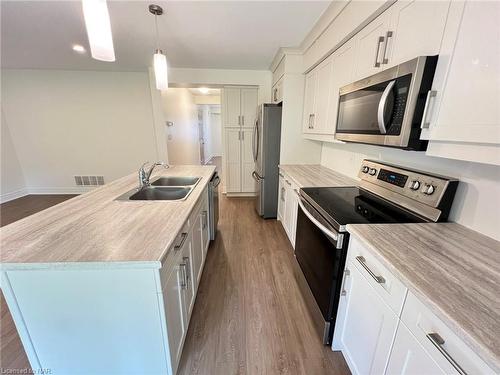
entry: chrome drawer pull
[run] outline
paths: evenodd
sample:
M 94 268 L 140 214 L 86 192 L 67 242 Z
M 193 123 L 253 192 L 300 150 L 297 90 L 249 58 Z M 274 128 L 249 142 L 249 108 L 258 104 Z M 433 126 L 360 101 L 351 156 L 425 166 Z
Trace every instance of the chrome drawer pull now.
M 377 275 L 370 269 L 366 263 L 365 258 L 362 256 L 356 256 L 356 259 L 370 275 L 377 283 L 381 284 L 385 283 L 385 279 L 381 276 Z
M 186 239 L 188 235 L 188 233 L 184 232 L 181 235 L 181 241 L 178 245 L 174 246 L 174 250 L 177 251 L 183 246 Z
M 350 275 L 350 271 L 349 269 L 345 269 L 344 272 L 344 276 L 341 287 L 341 296 L 345 296 L 347 293 L 347 291 L 345 289 L 345 285 L 347 277 Z
M 431 342 L 455 369 L 459 374 L 464 375 L 468 375 L 446 350 L 443 346 L 445 342 L 445 340 L 437 333 L 429 333 L 425 335 Z

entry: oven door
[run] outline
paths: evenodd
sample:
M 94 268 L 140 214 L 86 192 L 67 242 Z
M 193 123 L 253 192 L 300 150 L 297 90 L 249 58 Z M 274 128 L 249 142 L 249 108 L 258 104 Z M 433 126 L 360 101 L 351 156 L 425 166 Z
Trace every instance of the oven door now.
M 338 233 L 304 198 L 299 195 L 299 211 L 298 211 L 295 255 L 308 286 L 313 296 L 317 306 L 309 306 L 324 344 L 328 346 L 331 342 L 339 300 L 343 269 L 345 265 L 347 246 L 342 233 Z

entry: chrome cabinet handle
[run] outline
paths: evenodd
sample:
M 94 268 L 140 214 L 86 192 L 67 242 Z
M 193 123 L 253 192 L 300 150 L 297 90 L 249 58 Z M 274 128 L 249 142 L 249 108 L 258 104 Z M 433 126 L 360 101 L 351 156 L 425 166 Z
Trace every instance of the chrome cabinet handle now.
M 207 219 L 208 215 L 207 211 L 203 211 L 202 214 L 202 229 L 205 229 L 207 226 L 207 221 L 208 221 Z
M 426 129 L 430 127 L 430 121 L 427 121 L 429 104 L 430 104 L 430 99 L 436 97 L 437 95 L 437 91 L 435 90 L 429 90 L 427 94 L 421 123 L 421 129 Z
M 312 129 L 312 116 L 314 115 L 310 114 L 309 113 L 308 125 L 308 129 Z
M 241 115 L 241 124 L 243 127 L 245 122 L 244 119 L 244 115 Z
M 377 42 L 377 47 L 376 51 L 374 67 L 380 67 L 380 62 L 378 61 L 380 49 L 381 44 L 383 43 L 385 39 L 384 36 L 380 36 Z
M 185 263 L 181 263 L 179 266 L 182 273 L 181 282 L 181 289 L 186 289 L 187 287 L 186 270 L 186 265 Z
M 185 280 L 186 288 L 189 284 L 190 278 L 190 271 L 191 273 L 190 266 L 190 258 L 188 257 L 183 257 L 184 264 L 185 268 Z
M 350 270 L 346 268 L 344 271 L 344 277 L 342 281 L 341 288 L 341 296 L 345 296 L 347 293 L 347 291 L 345 289 L 345 285 L 347 277 L 350 275 Z
M 314 129 L 315 121 L 315 114 L 312 114 L 312 122 L 311 129 Z
M 368 266 L 364 257 L 362 256 L 356 256 L 356 259 L 370 275 L 376 282 L 380 284 L 384 284 L 386 280 L 381 276 L 375 274 Z
M 390 61 L 389 60 L 386 55 L 387 55 L 387 51 L 388 49 L 387 47 L 389 42 L 389 38 L 393 37 L 393 32 L 391 31 L 387 31 L 386 36 L 383 53 L 382 58 L 383 56 L 382 64 L 386 64 Z
M 285 201 L 285 189 L 283 186 L 281 189 L 281 200 L 284 201 Z
M 468 375 L 446 350 L 443 346 L 445 342 L 445 341 L 438 333 L 432 332 L 434 333 L 430 333 L 426 334 L 426 336 L 431 342 L 455 369 L 459 374 L 464 375 Z
M 277 90 L 279 89 L 275 88 L 274 91 L 273 95 L 273 99 L 276 103 L 277 99 Z
M 285 178 L 285 182 L 290 186 L 291 186 L 291 183 L 287 180 Z
M 280 171 L 279 175 L 280 177 L 284 177 L 284 176 Z
M 183 232 L 181 235 L 181 242 L 177 245 L 174 246 L 174 250 L 177 251 L 182 248 L 188 235 L 188 233 L 187 232 Z

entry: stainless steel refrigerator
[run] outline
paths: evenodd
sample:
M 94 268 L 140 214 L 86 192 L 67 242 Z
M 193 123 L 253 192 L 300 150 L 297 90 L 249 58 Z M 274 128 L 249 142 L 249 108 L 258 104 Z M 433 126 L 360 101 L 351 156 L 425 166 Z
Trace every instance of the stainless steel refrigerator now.
M 264 103 L 258 107 L 258 114 L 253 133 L 252 143 L 255 168 L 252 175 L 256 183 L 256 190 L 257 192 L 255 204 L 256 209 L 259 215 L 265 218 L 275 218 L 277 213 L 279 174 L 278 167 L 280 156 L 281 120 L 282 112 L 282 106 L 275 104 Z

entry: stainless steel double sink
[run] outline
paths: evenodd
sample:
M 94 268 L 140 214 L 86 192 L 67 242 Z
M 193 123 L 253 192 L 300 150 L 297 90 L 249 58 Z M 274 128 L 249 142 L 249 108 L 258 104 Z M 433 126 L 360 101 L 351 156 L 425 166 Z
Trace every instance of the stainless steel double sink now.
M 140 188 L 136 188 L 128 192 L 115 199 L 121 201 L 154 201 L 159 200 L 176 201 L 185 200 L 200 180 L 200 177 L 167 176 L 165 177 L 160 177 L 152 181 L 150 185 Z

